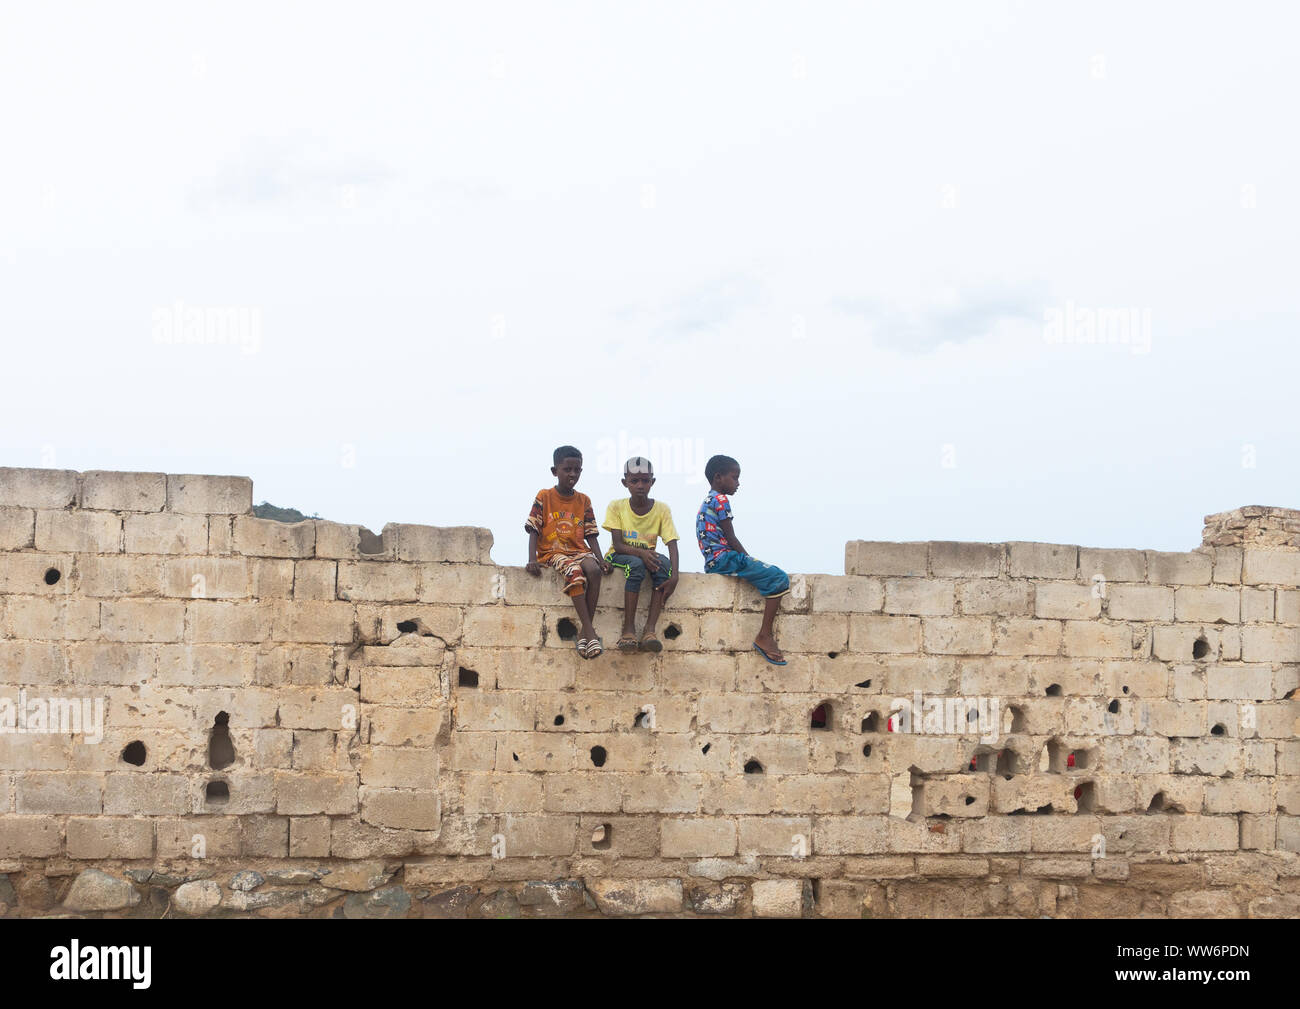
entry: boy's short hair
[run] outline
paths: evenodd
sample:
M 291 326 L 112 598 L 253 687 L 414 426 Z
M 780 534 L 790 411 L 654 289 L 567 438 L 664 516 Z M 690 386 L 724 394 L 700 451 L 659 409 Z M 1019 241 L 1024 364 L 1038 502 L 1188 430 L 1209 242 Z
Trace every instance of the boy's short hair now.
M 624 472 L 624 476 L 635 474 L 646 474 L 653 475 L 653 467 L 650 461 L 646 458 L 637 456 L 629 459 L 625 462 Z
M 724 455 L 714 455 L 707 461 L 705 469 L 705 478 L 711 483 L 716 476 L 734 469 L 739 469 L 739 462 L 731 457 Z
M 564 459 L 575 457 L 582 460 L 582 454 L 577 448 L 570 445 L 564 445 L 555 449 L 553 455 L 553 465 L 558 467 Z

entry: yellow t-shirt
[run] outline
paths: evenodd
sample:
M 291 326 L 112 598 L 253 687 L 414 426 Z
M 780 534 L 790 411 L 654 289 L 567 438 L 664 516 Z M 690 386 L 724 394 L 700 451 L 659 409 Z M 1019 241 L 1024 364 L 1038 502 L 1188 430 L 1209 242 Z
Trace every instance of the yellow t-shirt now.
M 631 509 L 630 498 L 611 501 L 607 508 L 603 529 L 620 531 L 627 545 L 654 551 L 658 539 L 669 542 L 679 539 L 668 505 L 656 499 L 647 515 L 638 515 Z M 605 556 L 611 556 L 617 550 L 612 546 Z

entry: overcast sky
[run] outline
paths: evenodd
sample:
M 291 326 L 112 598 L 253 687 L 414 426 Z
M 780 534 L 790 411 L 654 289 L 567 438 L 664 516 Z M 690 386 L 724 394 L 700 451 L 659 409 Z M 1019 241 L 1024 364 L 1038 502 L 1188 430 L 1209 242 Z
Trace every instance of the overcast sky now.
M 1203 515 L 1249 503 L 1300 506 L 1296 466 L 1300 188 L 1295 14 L 1284 4 L 966 3 L 646 4 L 8 3 L 0 11 L 0 323 L 5 363 L 0 465 L 249 475 L 260 500 L 379 530 L 388 521 L 491 527 L 500 564 L 526 560 L 523 520 L 560 443 L 580 446 L 597 515 L 618 494 L 622 454 L 653 449 L 662 474 L 653 493 L 674 508 L 686 571 L 703 568 L 692 534 L 708 455 L 726 452 L 743 465 L 735 528 L 753 554 L 793 571 L 841 572 L 846 539 L 1028 540 L 1177 550 L 1198 546 Z

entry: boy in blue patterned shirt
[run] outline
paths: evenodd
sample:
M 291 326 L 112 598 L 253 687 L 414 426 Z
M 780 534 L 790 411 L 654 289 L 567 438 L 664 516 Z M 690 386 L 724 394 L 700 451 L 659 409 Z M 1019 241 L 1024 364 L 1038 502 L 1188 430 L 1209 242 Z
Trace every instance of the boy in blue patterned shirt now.
M 718 454 L 708 460 L 705 470 L 711 489 L 697 516 L 697 539 L 704 558 L 706 572 L 731 575 L 749 581 L 766 600 L 761 628 L 753 643 L 754 648 L 774 665 L 786 665 L 773 632 L 773 624 L 780 600 L 790 589 L 789 577 L 781 569 L 760 561 L 748 554 L 734 533 L 730 496 L 735 494 L 739 486 L 740 467 L 736 459 Z

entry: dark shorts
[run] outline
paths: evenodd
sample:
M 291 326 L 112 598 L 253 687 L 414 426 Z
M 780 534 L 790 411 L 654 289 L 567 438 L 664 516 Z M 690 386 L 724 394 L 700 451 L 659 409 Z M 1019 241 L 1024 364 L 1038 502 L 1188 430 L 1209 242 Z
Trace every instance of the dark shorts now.
M 646 564 L 639 556 L 614 553 L 605 555 L 615 567 L 623 570 L 626 577 L 625 590 L 630 593 L 639 593 L 644 576 L 649 572 Z M 672 572 L 669 559 L 661 554 L 655 553 L 660 563 L 658 571 L 651 573 L 653 587 L 658 588 L 671 577 Z
M 706 572 L 730 575 L 744 579 L 754 586 L 762 596 L 769 598 L 778 597 L 787 593 L 790 587 L 789 578 L 783 570 L 752 557 L 735 551 L 727 551 L 710 564 L 706 564 Z

